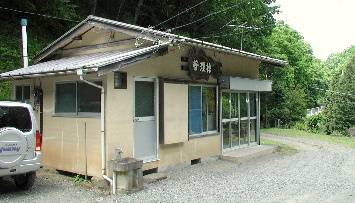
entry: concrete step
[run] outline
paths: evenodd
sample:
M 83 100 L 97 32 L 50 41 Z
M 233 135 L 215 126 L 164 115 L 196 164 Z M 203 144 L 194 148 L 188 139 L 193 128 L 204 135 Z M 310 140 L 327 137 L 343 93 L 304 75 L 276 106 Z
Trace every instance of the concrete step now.
M 237 149 L 224 153 L 221 155 L 221 159 L 226 160 L 238 162 L 241 162 L 253 159 L 258 158 L 262 156 L 276 152 L 277 150 L 281 148 L 280 146 L 276 145 L 255 145 L 257 146 L 253 146 Z

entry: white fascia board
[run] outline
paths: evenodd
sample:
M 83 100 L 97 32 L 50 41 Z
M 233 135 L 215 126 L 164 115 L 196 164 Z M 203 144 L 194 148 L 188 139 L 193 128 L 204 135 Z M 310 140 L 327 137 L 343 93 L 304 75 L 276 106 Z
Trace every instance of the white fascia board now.
M 236 77 L 223 76 L 219 78 L 220 83 L 222 88 L 225 88 L 233 90 L 248 91 L 257 91 L 259 92 L 272 91 L 272 81 L 266 80 L 257 80 L 253 79 Z

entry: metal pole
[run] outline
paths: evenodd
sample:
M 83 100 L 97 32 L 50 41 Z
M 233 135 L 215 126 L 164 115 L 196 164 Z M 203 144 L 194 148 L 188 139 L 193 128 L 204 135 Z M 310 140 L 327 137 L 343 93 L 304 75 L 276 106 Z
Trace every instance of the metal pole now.
M 87 170 L 87 124 L 85 121 L 84 137 L 84 142 L 85 158 L 85 180 L 87 180 L 87 173 L 88 175 Z
M 243 32 L 244 32 L 244 28 L 242 26 L 242 30 L 241 28 L 242 32 L 240 43 L 240 50 L 243 50 L 243 37 L 244 33 Z
M 27 32 L 26 28 L 27 24 L 27 19 L 21 19 L 22 33 L 23 49 L 23 67 L 26 68 L 28 67 L 28 61 L 27 44 Z

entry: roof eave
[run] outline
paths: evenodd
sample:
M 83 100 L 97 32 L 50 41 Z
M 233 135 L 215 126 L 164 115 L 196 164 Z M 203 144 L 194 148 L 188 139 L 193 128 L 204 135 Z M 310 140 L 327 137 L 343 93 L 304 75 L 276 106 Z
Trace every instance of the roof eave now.
M 37 56 L 33 58 L 33 61 L 37 62 L 41 60 L 62 46 L 69 43 L 73 41 L 75 36 L 79 35 L 89 29 L 95 26 L 103 27 L 107 27 L 111 29 L 118 29 L 121 31 L 125 31 L 129 34 L 133 35 L 137 37 L 146 37 L 152 40 L 156 40 L 165 43 L 173 41 L 183 42 L 188 44 L 202 46 L 219 50 L 224 52 L 228 52 L 236 55 L 243 56 L 260 60 L 264 62 L 272 64 L 283 67 L 289 64 L 285 61 L 251 53 L 228 47 L 194 39 L 173 34 L 152 29 L 129 24 L 107 19 L 90 15 L 84 20 L 41 51 Z
M 76 70 L 82 69 L 86 72 L 97 72 L 98 68 L 123 61 L 142 55 L 153 53 L 162 48 L 166 47 L 170 45 L 170 43 L 162 43 L 164 44 L 159 44 L 129 52 L 118 55 L 100 59 L 86 63 L 76 65 L 69 68 L 56 70 L 56 71 L 52 70 L 48 71 L 40 71 L 42 72 L 37 71 L 17 73 L 12 71 L 7 72 L 0 75 L 0 81 L 11 80 L 22 79 L 26 79 L 36 77 L 41 77 L 61 75 L 65 75 L 76 74 Z M 31 66 L 25 69 L 31 70 Z
M 256 59 L 266 63 L 272 64 L 276 66 L 284 67 L 289 64 L 288 63 L 287 61 L 277 59 L 252 53 L 239 50 L 228 47 L 198 40 L 187 38 L 185 39 L 183 39 L 183 43 L 191 45 L 195 45 L 200 46 L 207 48 L 213 49 L 232 54 L 250 58 Z
M 68 75 L 73 75 L 77 74 L 77 69 L 80 69 L 78 68 L 76 69 L 65 70 L 55 71 L 51 71 L 38 73 L 22 74 L 10 75 L 6 76 L 2 76 L 0 77 L 0 81 L 4 81 L 17 80 L 27 79 L 41 77 L 59 76 Z M 83 68 L 83 71 L 86 73 L 92 73 L 97 72 L 97 68 Z
M 128 33 L 136 36 L 137 37 L 147 36 L 150 40 L 158 40 L 156 41 L 162 40 L 163 44 L 171 40 L 169 38 L 179 37 L 177 35 L 171 34 L 151 29 L 138 26 L 120 22 L 103 18 L 90 15 L 84 20 L 49 45 L 33 58 L 32 60 L 36 63 L 43 59 L 64 45 L 68 44 L 75 40 L 74 37 L 75 37 L 96 26 L 108 28 L 112 29 L 127 30 Z M 165 40 L 161 38 L 156 39 L 156 36 L 163 36 Z M 132 31 L 129 33 L 128 30 Z M 148 34 L 152 36 L 149 37 Z
M 71 42 L 75 40 L 74 39 L 72 39 L 80 33 L 84 32 L 94 26 L 87 24 L 87 22 L 88 18 L 87 18 L 71 29 L 59 38 L 50 44 L 46 47 L 31 60 L 35 62 L 35 63 L 39 62 L 41 60 L 46 57 L 50 54 L 55 51 L 62 46 Z

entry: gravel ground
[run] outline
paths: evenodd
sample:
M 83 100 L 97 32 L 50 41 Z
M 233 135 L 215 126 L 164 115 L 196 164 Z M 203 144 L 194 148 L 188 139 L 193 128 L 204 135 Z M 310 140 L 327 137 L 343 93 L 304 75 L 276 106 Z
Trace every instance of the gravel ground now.
M 209 160 L 193 166 L 180 166 L 166 173 L 167 179 L 147 184 L 143 190 L 129 195 L 121 195 L 113 196 L 87 185 L 75 186 L 72 179 L 64 178 L 46 171 L 39 172 L 37 183 L 33 188 L 26 192 L 19 191 L 7 180 L 0 181 L 0 202 L 7 202 L 128 202 L 249 202 L 263 202 L 267 203 L 274 202 L 347 202 L 355 202 L 355 155 L 355 149 L 333 144 L 305 139 L 263 134 L 261 139 L 268 139 L 287 144 L 299 150 L 299 153 L 293 155 L 273 154 L 241 163 L 232 162 L 221 160 Z

